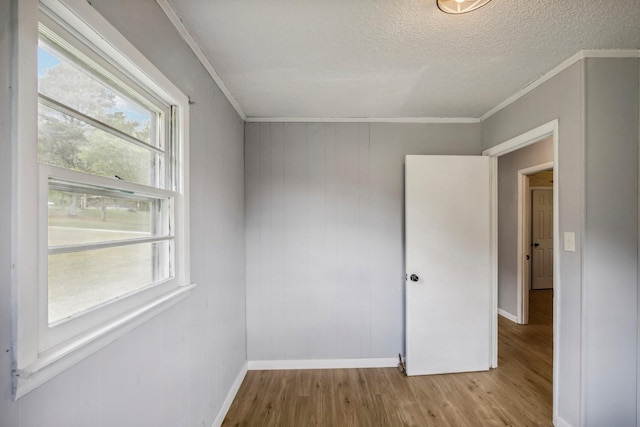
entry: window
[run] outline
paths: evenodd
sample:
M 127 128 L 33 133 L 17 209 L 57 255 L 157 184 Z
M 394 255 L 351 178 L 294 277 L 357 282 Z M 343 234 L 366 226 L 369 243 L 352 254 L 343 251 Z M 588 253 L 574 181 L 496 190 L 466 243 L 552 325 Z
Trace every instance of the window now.
M 164 126 L 171 107 L 164 105 L 154 105 L 153 100 L 139 88 L 133 88 L 109 76 L 103 68 L 84 57 L 79 51 L 56 40 L 58 33 L 41 23 L 38 54 L 38 155 L 41 176 L 47 176 L 48 261 L 47 267 L 48 323 L 53 325 L 150 285 L 160 283 L 173 277 L 173 245 L 175 237 L 171 226 L 173 194 L 157 190 L 170 190 L 174 169 L 166 160 L 174 147 Z M 145 188 L 129 188 L 126 183 L 137 183 Z
M 18 119 L 14 125 L 14 142 L 18 150 L 15 253 L 16 264 L 15 397 L 19 397 L 187 295 L 190 289 L 188 266 L 188 238 L 187 133 L 188 99 L 83 0 L 42 0 L 37 25 L 39 33 L 35 68 L 30 47 L 21 48 L 13 77 L 20 82 L 37 73 L 38 87 L 25 90 L 17 97 Z

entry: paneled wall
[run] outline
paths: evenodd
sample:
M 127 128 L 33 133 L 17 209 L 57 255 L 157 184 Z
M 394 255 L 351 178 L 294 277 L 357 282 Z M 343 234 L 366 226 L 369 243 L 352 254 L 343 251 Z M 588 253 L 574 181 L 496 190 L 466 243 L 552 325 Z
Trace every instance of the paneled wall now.
M 561 316 L 553 320 L 557 323 L 556 335 L 562 340 L 554 353 L 559 363 L 554 367 L 559 370 L 557 404 L 555 409 L 563 425 L 580 426 L 581 371 L 581 341 L 582 241 L 584 193 L 584 174 L 583 111 L 584 93 L 583 62 L 578 62 L 482 122 L 482 145 L 485 149 L 501 143 L 555 119 L 559 120 L 559 158 L 554 160 L 558 162 L 559 198 L 559 230 L 576 232 L 576 252 L 560 252 L 560 286 L 556 291 L 555 303 L 560 305 Z
M 633 58 L 599 59 L 589 58 L 586 62 L 586 98 L 585 135 L 586 199 L 583 297 L 582 302 L 583 322 L 583 382 L 584 386 L 583 419 L 586 425 L 636 426 L 636 376 L 638 324 L 638 133 L 640 60 Z
M 247 123 L 245 133 L 247 280 L 247 340 L 249 360 L 276 360 L 378 358 L 394 357 L 404 349 L 403 169 L 404 155 L 409 154 L 480 154 L 480 124 L 256 123 Z
M 637 395 L 640 379 L 637 375 L 638 332 L 638 159 L 639 59 L 635 58 L 589 58 L 576 63 L 484 121 L 482 125 L 482 148 L 491 147 L 554 119 L 559 122 L 559 146 L 556 175 L 559 185 L 559 233 L 575 232 L 576 252 L 560 250 L 559 284 L 554 291 L 554 302 L 559 308 L 559 316 L 555 318 L 557 343 L 555 350 L 558 392 L 554 403 L 559 425 L 602 425 L 637 426 Z
M 0 427 L 111 427 L 115 426 L 150 427 L 202 426 L 210 427 L 246 360 L 245 338 L 243 122 L 178 34 L 154 0 L 92 0 L 91 4 L 171 80 L 196 103 L 190 107 L 191 249 L 191 278 L 198 286 L 189 298 L 15 402 L 11 401 L 10 333 L 11 291 L 9 239 L 5 237 L 0 242 Z M 10 51 L 8 47 L 9 3 L 35 9 L 37 0 L 0 1 L 0 166 L 0 193 L 5 203 L 0 205 L 0 227 L 3 236 L 9 236 L 11 212 L 11 181 L 8 95 L 9 57 Z

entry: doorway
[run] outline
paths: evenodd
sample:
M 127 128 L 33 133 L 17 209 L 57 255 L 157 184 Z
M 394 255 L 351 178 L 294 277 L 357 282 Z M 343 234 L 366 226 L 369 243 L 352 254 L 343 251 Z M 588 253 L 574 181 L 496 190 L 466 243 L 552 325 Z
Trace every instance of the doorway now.
M 558 119 L 549 122 L 484 151 L 484 155 L 492 157 L 494 174 L 493 191 L 494 226 L 492 247 L 494 254 L 494 272 L 493 279 L 494 312 L 492 316 L 495 321 L 494 326 L 494 354 L 493 366 L 498 367 L 498 348 L 497 344 L 498 328 L 498 313 L 513 322 L 506 321 L 517 328 L 518 316 L 522 314 L 522 306 L 521 301 L 526 298 L 528 303 L 528 292 L 523 292 L 522 284 L 523 276 L 523 263 L 519 262 L 526 253 L 523 247 L 523 234 L 518 232 L 518 242 L 507 247 L 513 247 L 509 251 L 513 258 L 513 265 L 517 270 L 517 274 L 511 274 L 512 290 L 509 311 L 505 310 L 502 300 L 500 310 L 498 306 L 498 283 L 499 277 L 498 254 L 499 249 L 506 246 L 499 243 L 498 230 L 504 218 L 498 219 L 498 181 L 503 178 L 498 176 L 498 159 L 508 154 L 537 143 L 547 138 L 551 140 L 554 163 L 547 161 L 548 165 L 538 170 L 553 168 L 556 176 L 553 181 L 553 196 L 555 208 L 553 212 L 553 270 L 555 298 L 549 307 L 550 314 L 554 319 L 558 319 L 559 306 L 558 302 L 561 294 L 562 286 L 559 275 L 559 230 L 558 223 L 559 213 L 558 202 L 559 176 L 560 164 L 558 158 Z M 550 389 L 552 390 L 552 419 L 555 425 L 558 419 L 557 409 L 558 405 L 558 354 L 557 350 L 560 338 L 557 333 L 558 327 L 550 327 L 549 348 L 551 352 L 550 357 L 552 368 Z M 523 205 L 515 200 L 511 203 L 515 209 L 521 210 Z M 522 175 L 530 174 L 538 171 L 530 170 Z M 519 222 L 522 217 L 522 210 L 517 216 Z M 523 185 L 518 185 L 518 191 L 522 191 Z M 516 291 L 519 295 L 514 299 Z M 518 283 L 513 286 L 514 281 Z M 517 230 L 521 229 L 520 225 Z
M 532 290 L 553 289 L 554 275 L 554 209 L 554 162 L 547 162 L 518 170 L 517 177 L 517 185 L 518 189 L 517 200 L 518 205 L 517 242 L 517 313 L 515 317 L 510 319 L 520 324 L 529 324 L 529 301 Z
M 553 171 L 551 170 L 528 176 L 531 190 L 530 194 L 531 200 L 531 277 L 531 290 L 544 290 L 553 289 L 553 191 L 552 187 L 553 177 Z M 542 187 L 537 181 L 542 181 L 543 185 L 549 183 L 550 187 Z

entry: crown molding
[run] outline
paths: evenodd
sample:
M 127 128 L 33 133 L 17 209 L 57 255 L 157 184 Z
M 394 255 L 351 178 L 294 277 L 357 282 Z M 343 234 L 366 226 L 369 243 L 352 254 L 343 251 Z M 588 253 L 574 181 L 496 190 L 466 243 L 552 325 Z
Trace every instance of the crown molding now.
M 245 122 L 260 122 L 293 123 L 414 123 L 433 124 L 452 123 L 465 124 L 480 123 L 480 119 L 476 118 L 425 117 L 411 117 L 389 118 L 361 118 L 357 117 L 345 118 L 338 117 L 330 118 L 302 117 L 248 117 Z
M 247 118 L 241 107 L 224 84 L 222 80 L 206 57 L 204 53 L 198 44 L 188 30 L 181 19 L 177 14 L 175 10 L 168 0 L 155 0 L 174 26 L 180 35 L 190 48 L 215 82 L 236 111 L 243 120 L 246 120 Z
M 523 87 L 520 91 L 509 97 L 488 111 L 480 117 L 481 122 L 485 120 L 535 89 L 568 68 L 575 63 L 588 58 L 640 58 L 640 49 L 630 49 L 626 50 L 582 50 L 564 61 L 553 69 L 539 77 Z
M 521 90 L 507 98 L 478 118 L 432 117 L 375 118 L 357 117 L 345 118 L 291 117 L 247 117 L 238 103 L 226 87 L 217 73 L 168 0 L 155 0 L 170 20 L 176 29 L 216 83 L 244 122 L 309 122 L 344 123 L 348 122 L 365 123 L 480 123 L 524 96 L 579 61 L 589 58 L 640 58 L 640 49 L 600 50 L 581 50 L 538 78 L 525 85 Z

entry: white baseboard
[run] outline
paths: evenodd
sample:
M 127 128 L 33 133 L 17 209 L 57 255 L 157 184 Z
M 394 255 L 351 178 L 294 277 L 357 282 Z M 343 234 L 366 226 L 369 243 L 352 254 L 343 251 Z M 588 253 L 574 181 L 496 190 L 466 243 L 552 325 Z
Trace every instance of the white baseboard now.
M 396 367 L 398 363 L 398 358 L 366 358 L 361 359 L 327 359 L 305 360 L 266 360 L 248 361 L 248 370 L 282 370 L 305 369 L 331 369 L 354 368 L 373 368 Z
M 234 383 L 229 391 L 225 400 L 216 417 L 213 422 L 212 427 L 220 427 L 222 424 L 233 401 L 245 377 L 248 370 L 248 361 L 243 366 Z
M 519 323 L 518 322 L 517 316 L 498 308 L 498 314 L 515 323 Z
M 554 424 L 555 427 L 573 427 L 573 426 L 561 418 L 559 416 L 556 420 L 556 421 Z

